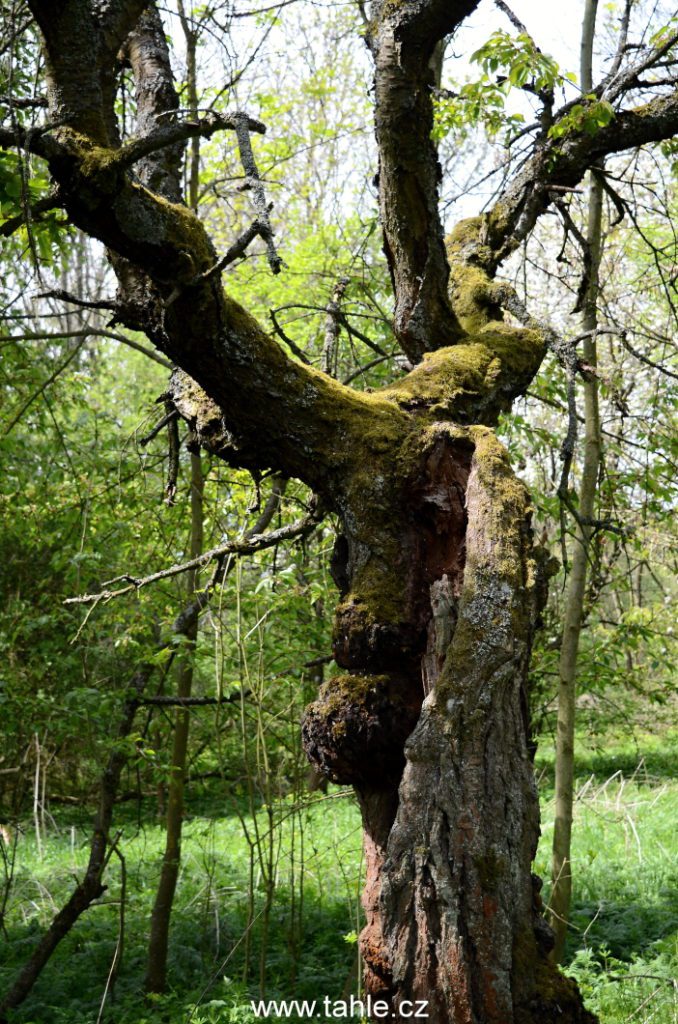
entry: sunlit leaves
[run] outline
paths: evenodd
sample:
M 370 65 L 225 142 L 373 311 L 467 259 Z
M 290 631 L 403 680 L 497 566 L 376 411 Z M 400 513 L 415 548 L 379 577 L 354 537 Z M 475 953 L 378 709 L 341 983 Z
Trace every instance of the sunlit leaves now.
M 545 99 L 557 88 L 562 88 L 567 80 L 575 81 L 571 73 L 562 73 L 555 59 L 538 49 L 531 38 L 523 33 L 513 36 L 503 31 L 496 31 L 485 44 L 473 53 L 470 60 L 481 68 L 482 76 L 452 91 L 440 93 L 434 100 L 434 138 L 438 141 L 450 133 L 461 137 L 469 128 L 481 125 L 491 138 L 504 132 L 508 143 L 525 122 L 525 116 L 520 112 L 509 112 L 506 108 L 508 96 L 514 90 L 522 90 Z
M 568 135 L 575 135 L 581 133 L 589 135 L 594 135 L 602 128 L 608 125 L 615 117 L 615 110 L 608 101 L 599 99 L 592 94 L 583 97 L 582 102 L 574 104 L 549 130 L 549 137 L 554 138 L 561 138 Z

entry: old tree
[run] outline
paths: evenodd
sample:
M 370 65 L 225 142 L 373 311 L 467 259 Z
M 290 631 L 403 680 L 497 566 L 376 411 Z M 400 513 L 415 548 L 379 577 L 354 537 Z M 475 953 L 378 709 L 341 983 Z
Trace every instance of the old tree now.
M 144 333 L 176 366 L 169 385 L 170 398 L 200 444 L 237 467 L 275 471 L 305 481 L 341 522 L 332 565 L 340 594 L 334 621 L 334 657 L 342 673 L 326 682 L 302 722 L 305 747 L 313 764 L 333 781 L 355 787 L 363 817 L 366 870 L 362 946 L 366 990 L 397 1008 L 403 1000 L 428 999 L 430 1021 L 499 1023 L 591 1020 L 573 983 L 561 976 L 549 958 L 552 942 L 531 868 L 538 837 L 538 803 L 532 768 L 526 676 L 531 644 L 547 584 L 548 567 L 531 537 L 529 499 L 494 432 L 499 416 L 528 387 L 550 345 L 574 374 L 577 354 L 551 328 L 530 316 L 517 294 L 495 275 L 556 198 L 577 185 L 605 156 L 670 138 L 678 124 L 678 93 L 672 78 L 642 94 L 642 75 L 666 55 L 672 36 L 635 49 L 622 42 L 606 76 L 573 114 L 573 103 L 555 110 L 552 90 L 541 89 L 542 114 L 529 155 L 491 208 L 444 235 L 438 208 L 439 165 L 432 135 L 433 59 L 440 45 L 478 6 L 477 0 L 372 0 L 364 32 L 373 60 L 380 220 L 395 302 L 393 333 L 413 369 L 377 392 L 359 392 L 292 358 L 222 286 L 224 263 L 201 223 L 182 201 L 180 167 L 187 139 L 233 130 L 254 192 L 259 189 L 248 137 L 264 127 L 241 112 L 185 119 L 180 113 L 160 16 L 150 0 L 30 0 L 28 6 L 43 36 L 48 112 L 40 129 L 2 128 L 0 142 L 7 150 L 32 152 L 46 161 L 55 187 L 49 202 L 61 206 L 75 226 L 105 245 L 118 280 L 117 320 Z M 136 136 L 121 143 L 115 102 L 122 66 L 131 67 L 136 89 Z M 240 253 L 257 233 L 264 238 L 277 271 L 265 198 L 259 195 L 259 218 L 234 244 Z M 611 115 L 592 125 L 585 113 L 604 102 Z

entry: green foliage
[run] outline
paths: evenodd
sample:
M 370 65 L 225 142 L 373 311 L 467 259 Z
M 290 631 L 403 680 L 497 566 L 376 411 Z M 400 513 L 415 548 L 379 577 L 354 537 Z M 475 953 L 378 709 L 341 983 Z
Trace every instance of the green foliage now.
M 488 41 L 471 55 L 470 59 L 481 67 L 486 76 L 495 74 L 499 71 L 505 72 L 511 87 L 523 88 L 527 85 L 536 92 L 551 91 L 556 87 L 564 85 L 564 77 L 574 81 L 574 76 L 570 74 L 563 76 L 557 63 L 553 58 L 539 50 L 532 39 L 523 33 L 513 36 L 506 32 L 499 30 L 494 32 Z
M 0 151 L 0 224 L 25 213 L 26 208 L 30 209 L 37 201 L 45 197 L 49 190 L 49 182 L 45 165 L 40 161 L 32 161 L 30 166 L 15 154 Z M 50 211 L 30 220 L 30 230 L 41 264 L 52 265 L 65 242 L 64 222 L 56 211 Z M 26 241 L 27 229 L 24 225 L 18 236 L 21 241 Z
M 561 138 L 582 133 L 589 135 L 594 135 L 602 128 L 606 126 L 614 119 L 615 113 L 614 109 L 608 101 L 599 99 L 593 94 L 582 96 L 582 101 L 571 106 L 565 115 L 558 120 L 549 130 L 549 137 L 554 138 Z
M 506 145 L 526 121 L 521 112 L 507 112 L 506 105 L 510 93 L 517 89 L 540 95 L 546 95 L 563 86 L 566 80 L 574 81 L 575 77 L 569 73 L 563 74 L 555 60 L 538 49 L 530 37 L 521 33 L 517 37 L 500 30 L 493 33 L 489 40 L 471 55 L 470 60 L 479 66 L 482 72 L 479 79 L 465 84 L 450 94 L 437 96 L 434 101 L 434 124 L 433 137 L 437 142 L 450 133 L 462 137 L 471 127 L 482 126 L 491 138 L 503 131 Z
M 265 880 L 258 870 L 249 875 L 251 853 L 246 837 L 254 832 L 254 818 L 228 794 L 222 782 L 211 782 L 208 790 L 197 783 L 189 788 L 189 818 L 185 828 L 184 857 L 171 940 L 171 992 L 145 1001 L 138 995 L 153 888 L 153 870 L 165 840 L 161 829 L 151 823 L 152 805 L 142 804 L 143 830 L 138 830 L 136 808 L 121 806 L 116 814 L 127 871 L 126 938 L 123 965 L 103 1020 L 121 1024 L 197 1024 L 248 1024 L 254 1018 L 249 999 L 311 999 L 341 993 L 355 954 L 354 938 L 361 925 L 358 907 L 361 865 L 359 813 L 350 795 L 332 787 L 327 798 L 279 799 L 272 805 L 277 837 L 275 911 L 265 936 L 260 915 L 266 901 Z M 676 878 L 671 852 L 678 771 L 672 735 L 662 738 L 641 736 L 639 749 L 608 736 L 604 753 L 589 749 L 582 737 L 574 852 L 576 868 L 575 911 L 567 970 L 582 984 L 587 1002 L 605 1024 L 622 1024 L 630 1017 L 642 1024 L 673 1024 L 674 998 L 669 980 L 678 966 Z M 94 1024 L 115 944 L 119 916 L 120 866 L 114 859 L 108 870 L 109 893 L 103 903 L 84 916 L 53 959 L 26 1006 L 12 1018 L 12 1024 Z M 40 856 L 28 821 L 18 847 L 18 871 L 7 920 L 10 936 L 0 968 L 0 988 L 20 963 L 43 925 L 70 890 L 73 875 L 86 863 L 88 826 L 82 811 L 61 810 Z M 537 861 L 539 874 L 548 875 L 552 821 L 552 755 L 539 754 L 537 768 L 542 779 L 543 835 Z M 268 968 L 265 993 L 260 989 L 257 964 L 264 941 Z M 270 821 L 268 809 L 261 807 L 255 813 L 262 836 Z M 299 886 L 303 883 L 303 913 L 299 920 Z M 249 951 L 242 941 L 251 920 Z M 254 914 L 248 897 L 254 879 Z
M 471 126 L 482 125 L 491 138 L 505 130 L 509 138 L 525 121 L 524 115 L 518 112 L 508 115 L 505 108 L 508 89 L 507 83 L 499 84 L 488 79 L 464 84 L 456 93 L 450 96 L 438 96 L 434 98 L 434 122 L 433 137 L 436 142 L 451 134 L 457 137 L 464 135 Z

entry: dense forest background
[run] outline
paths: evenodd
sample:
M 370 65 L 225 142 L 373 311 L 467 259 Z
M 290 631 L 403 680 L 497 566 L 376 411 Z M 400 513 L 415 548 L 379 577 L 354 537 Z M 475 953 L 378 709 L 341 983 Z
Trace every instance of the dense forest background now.
M 9 987 L 86 867 L 105 768 L 120 765 L 104 891 L 72 927 L 11 1022 L 249 1022 L 251 998 L 343 998 L 358 991 L 357 934 L 361 930 L 361 830 L 351 792 L 314 776 L 301 749 L 299 719 L 331 667 L 330 614 L 337 595 L 330 568 L 335 523 L 316 514 L 311 493 L 300 483 L 234 469 L 194 448 L 183 424 L 164 414 L 169 364 L 142 337 L 120 327 L 106 305 L 115 287 L 102 249 L 48 209 L 49 183 L 41 160 L 0 153 L 0 590 L 0 994 Z M 678 157 L 675 142 L 607 160 L 595 339 L 600 448 L 578 658 L 573 851 L 574 895 L 565 962 L 601 1022 L 676 1022 L 677 929 L 675 695 L 675 431 Z M 268 127 L 252 144 L 269 200 L 283 272 L 272 276 L 261 242 L 228 268 L 228 290 L 266 323 L 291 354 L 360 389 L 377 388 L 408 369 L 392 341 L 390 289 L 376 210 L 370 80 L 360 4 L 192 5 L 171 0 L 162 13 L 186 109 L 245 110 Z M 561 465 L 571 392 L 564 366 L 551 354 L 525 397 L 502 419 L 500 433 L 533 496 L 535 531 L 558 564 L 532 659 L 532 707 L 543 818 L 537 872 L 550 877 L 558 675 L 584 455 L 580 437 L 564 496 Z M 488 201 L 520 158 L 536 53 L 489 4 L 476 38 L 456 37 L 448 47 L 436 100 L 446 216 Z M 563 328 L 581 313 L 587 189 L 564 193 L 505 269 L 532 308 Z M 247 223 L 252 203 L 231 136 L 192 142 L 185 164 L 187 195 L 224 251 Z M 35 90 L 38 40 L 22 3 L 2 1 L 0 114 L 29 126 L 42 107 Z M 144 996 L 150 922 L 168 836 L 184 802 L 181 862 L 171 922 L 165 991 Z M 631 4 L 635 28 L 675 45 L 676 19 L 669 4 Z M 538 66 L 565 98 L 576 95 L 578 56 L 566 47 Z M 594 59 L 602 68 L 616 45 L 624 5 L 611 3 L 600 14 Z M 181 620 L 196 594 L 205 596 L 195 636 Z M 131 89 L 120 98 L 122 123 L 135 112 Z M 585 427 L 584 382 L 576 388 L 577 416 Z

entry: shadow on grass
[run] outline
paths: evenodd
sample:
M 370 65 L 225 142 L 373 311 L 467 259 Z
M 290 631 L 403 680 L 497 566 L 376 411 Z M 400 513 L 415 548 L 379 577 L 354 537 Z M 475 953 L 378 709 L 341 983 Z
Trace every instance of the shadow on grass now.
M 657 901 L 627 901 L 575 902 L 572 913 L 573 930 L 569 935 L 566 950 L 566 962 L 570 961 L 577 950 L 586 947 L 595 951 L 604 950 L 617 959 L 630 962 L 635 958 L 658 952 L 664 940 L 670 940 L 678 928 L 678 888 L 675 884 L 678 880 L 674 877 L 659 890 Z

